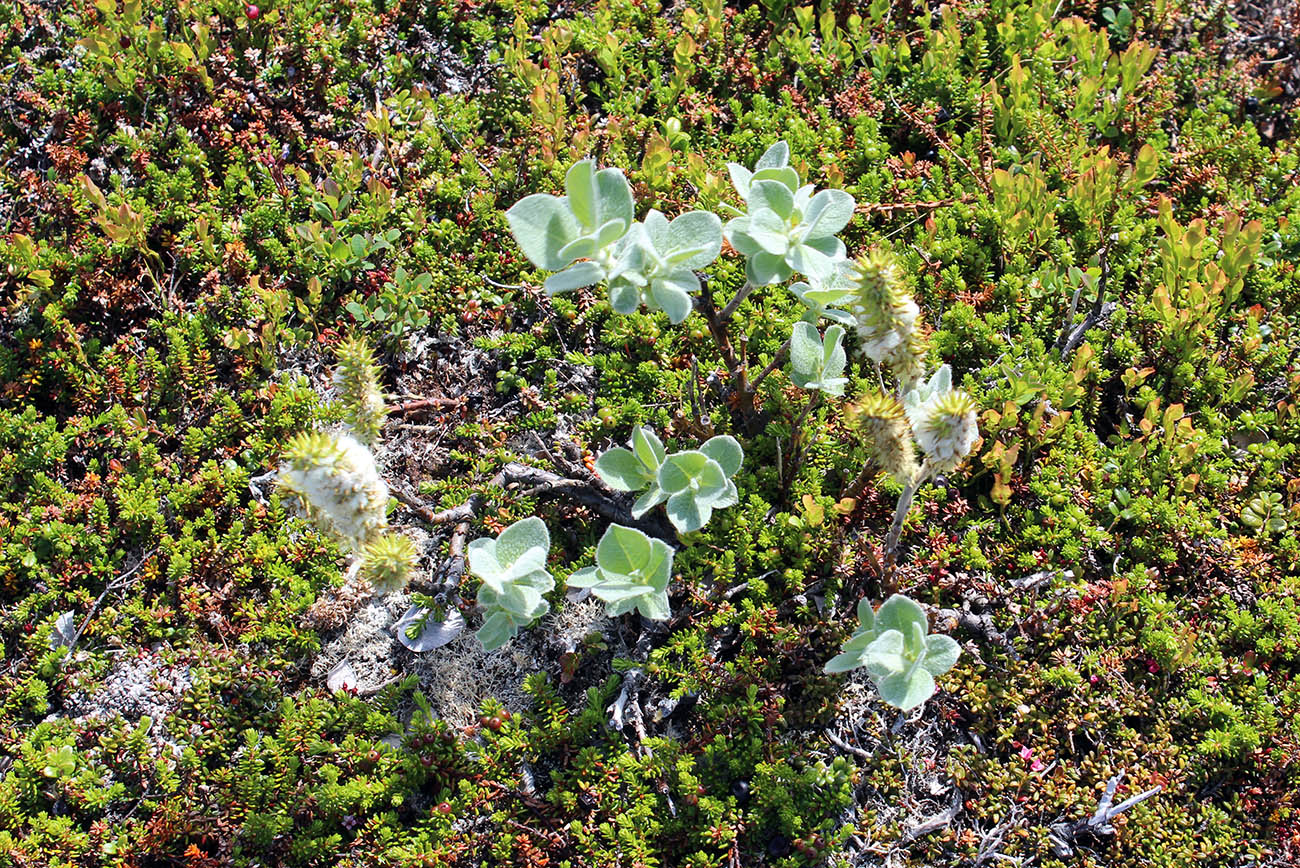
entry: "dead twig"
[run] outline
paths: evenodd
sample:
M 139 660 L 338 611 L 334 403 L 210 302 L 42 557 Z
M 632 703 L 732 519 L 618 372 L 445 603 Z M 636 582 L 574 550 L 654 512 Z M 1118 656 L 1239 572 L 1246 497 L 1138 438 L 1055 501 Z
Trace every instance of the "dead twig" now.
M 459 407 L 464 405 L 466 399 L 462 396 L 454 398 L 423 398 L 407 401 L 391 406 L 388 411 L 389 416 L 398 416 L 426 409 Z
M 1112 824 L 1113 820 L 1131 808 L 1161 792 L 1162 784 L 1133 796 L 1117 805 L 1112 802 L 1118 785 L 1125 774 L 1121 771 L 1110 779 L 1092 817 L 1079 820 L 1072 823 L 1062 822 L 1052 824 L 1049 829 L 1049 841 L 1056 855 L 1063 858 L 1073 856 L 1078 837 L 1083 835 L 1108 836 L 1115 834 L 1116 830 Z

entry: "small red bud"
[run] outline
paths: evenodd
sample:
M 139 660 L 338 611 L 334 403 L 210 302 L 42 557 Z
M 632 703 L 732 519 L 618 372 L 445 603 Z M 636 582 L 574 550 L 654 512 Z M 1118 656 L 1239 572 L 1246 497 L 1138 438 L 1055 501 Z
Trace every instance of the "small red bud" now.
M 250 20 L 256 20 L 260 15 L 260 11 L 259 7 L 253 4 L 250 4 L 245 7 L 246 17 Z

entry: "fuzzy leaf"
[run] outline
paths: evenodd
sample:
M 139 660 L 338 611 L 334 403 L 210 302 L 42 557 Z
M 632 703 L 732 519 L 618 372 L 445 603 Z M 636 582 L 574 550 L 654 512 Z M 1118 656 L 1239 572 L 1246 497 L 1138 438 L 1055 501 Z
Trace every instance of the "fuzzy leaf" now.
M 783 223 L 791 218 L 794 210 L 794 194 L 789 187 L 779 181 L 771 180 L 755 180 L 750 187 L 749 205 L 751 216 L 762 210 L 769 210 L 779 217 Z
M 615 447 L 601 454 L 594 464 L 595 473 L 611 488 L 618 491 L 637 491 L 645 487 L 651 480 L 642 461 L 629 449 L 621 447 Z
M 548 194 L 539 193 L 525 197 L 506 212 L 507 221 L 513 235 L 526 256 L 536 267 L 554 271 L 564 268 L 571 260 L 560 258 L 560 252 L 580 235 L 579 223 L 562 199 Z
M 889 676 L 877 682 L 877 689 L 885 702 L 903 711 L 907 711 L 925 702 L 934 694 L 936 687 L 933 677 L 926 669 L 918 667 L 914 670 Z
M 511 566 L 531 549 L 540 549 L 544 556 L 550 547 L 549 532 L 544 522 L 535 515 L 518 521 L 503 530 L 496 541 L 495 554 L 498 561 L 504 566 Z
M 650 429 L 639 426 L 633 430 L 630 444 L 635 455 L 646 468 L 656 471 L 666 457 L 666 451 L 661 441 Z
M 690 491 L 684 491 L 673 495 L 668 500 L 666 509 L 669 520 L 677 531 L 681 533 L 687 533 L 698 530 L 707 524 L 712 514 L 712 507 L 699 501 Z
M 928 622 L 924 611 L 918 603 L 900 594 L 894 594 L 882 604 L 875 614 L 875 624 L 878 631 L 896 630 L 903 636 L 909 635 L 913 625 L 918 624 L 925 630 Z
M 801 226 L 804 230 L 804 238 L 808 240 L 830 237 L 839 233 L 849 222 L 853 216 L 855 203 L 852 196 L 841 190 L 830 189 L 820 191 L 813 196 L 804 214 Z
M 788 167 L 774 167 L 760 170 L 754 173 L 751 182 L 762 180 L 771 180 L 782 184 L 794 193 L 799 187 L 799 176 L 794 170 Z
M 949 636 L 941 634 L 935 634 L 925 637 L 925 654 L 923 665 L 932 675 L 936 676 L 944 674 L 954 666 L 959 658 L 961 650 L 959 644 Z
M 792 270 L 783 256 L 761 252 L 756 255 L 746 259 L 746 276 L 748 281 L 755 286 L 763 286 L 782 282 L 790 277 Z
M 596 284 L 602 281 L 605 276 L 604 270 L 598 263 L 591 261 L 576 262 L 567 268 L 548 277 L 544 283 L 544 290 L 549 295 L 555 295 Z
M 590 588 L 599 583 L 602 579 L 599 569 L 595 566 L 590 566 L 574 572 L 568 578 L 566 583 L 569 588 Z
M 485 651 L 492 651 L 500 648 L 516 635 L 517 630 L 508 614 L 504 612 L 495 612 L 487 617 L 482 627 L 477 631 L 476 636 Z
M 796 376 L 793 381 L 803 389 L 807 381 L 816 378 L 820 371 L 824 355 L 821 338 L 816 328 L 807 322 L 799 321 L 794 324 L 790 347 L 790 356 L 792 368 Z
M 725 476 L 730 477 L 735 475 L 743 464 L 744 452 L 737 440 L 729 435 L 719 435 L 711 438 L 700 446 L 700 451 L 713 460 L 720 466 Z
M 666 241 L 659 249 L 669 256 L 672 264 L 687 270 L 701 269 L 715 260 L 721 248 L 722 236 L 721 220 L 714 214 L 703 211 L 693 211 L 679 216 L 668 225 Z
M 783 140 L 775 143 L 768 148 L 755 164 L 755 171 L 770 168 L 780 168 L 789 164 L 789 145 Z
M 608 168 L 598 172 L 596 178 L 600 207 L 600 213 L 603 220 L 620 220 L 626 228 L 632 225 L 634 218 L 634 201 L 630 186 L 623 172 L 616 168 Z
M 594 232 L 600 224 L 600 212 L 596 178 L 595 162 L 591 159 L 584 159 L 573 164 L 566 174 L 565 189 L 570 210 L 588 232 Z
M 649 537 L 641 531 L 616 524 L 610 524 L 597 545 L 596 553 L 597 565 L 602 572 L 630 576 L 647 566 L 651 558 L 652 549 Z
M 650 286 L 651 295 L 655 302 L 668 316 L 671 323 L 679 324 L 689 316 L 693 306 L 691 292 L 699 289 L 699 282 L 689 270 L 682 272 L 675 272 L 664 277 L 652 280 Z
M 652 483 L 649 489 L 636 499 L 630 512 L 634 518 L 639 518 L 661 503 L 668 499 L 669 495 L 656 483 Z

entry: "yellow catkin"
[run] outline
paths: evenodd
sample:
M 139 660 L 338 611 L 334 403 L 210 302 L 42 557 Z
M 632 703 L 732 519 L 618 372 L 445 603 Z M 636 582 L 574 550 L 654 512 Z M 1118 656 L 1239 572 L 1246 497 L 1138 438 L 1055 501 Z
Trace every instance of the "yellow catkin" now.
M 418 555 L 415 545 L 407 536 L 395 533 L 387 533 L 373 540 L 363 548 L 360 570 L 360 576 L 368 581 L 377 593 L 384 594 L 396 593 L 404 589 L 408 583 L 417 563 Z
M 908 290 L 896 257 L 884 250 L 874 250 L 855 261 L 853 283 L 856 288 L 848 309 L 855 319 L 859 348 L 864 355 L 887 367 L 899 382 L 902 391 L 907 391 L 923 376 L 926 351 L 926 340 L 919 309 Z
M 363 337 L 353 336 L 340 341 L 336 349 L 337 366 L 332 379 L 345 411 L 345 422 L 359 441 L 369 446 L 376 445 L 387 410 L 380 384 L 380 371 L 374 360 L 371 348 Z
M 895 396 L 880 394 L 871 394 L 848 406 L 846 416 L 848 423 L 860 436 L 873 461 L 901 483 L 905 484 L 914 478 L 918 470 L 910 430 L 903 406 Z

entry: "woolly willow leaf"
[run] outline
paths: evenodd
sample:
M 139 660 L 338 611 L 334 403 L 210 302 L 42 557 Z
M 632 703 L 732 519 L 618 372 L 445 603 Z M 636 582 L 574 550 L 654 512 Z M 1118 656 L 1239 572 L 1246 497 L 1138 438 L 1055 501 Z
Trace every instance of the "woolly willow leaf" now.
M 565 245 L 558 253 L 558 257 L 570 262 L 576 259 L 588 259 L 594 257 L 599 250 L 597 239 L 592 236 L 582 236 Z
M 829 674 L 835 674 L 847 672 L 859 668 L 862 664 L 861 653 L 854 653 L 846 652 L 837 655 L 825 664 L 824 671 Z
M 908 711 L 925 702 L 934 694 L 936 687 L 932 674 L 922 667 L 912 671 L 889 676 L 877 682 L 877 688 L 883 700 L 889 704 L 903 711 Z
M 635 313 L 641 302 L 641 293 L 637 287 L 626 281 L 621 280 L 611 284 L 609 296 L 611 307 L 615 312 L 625 315 Z
M 773 210 L 757 210 L 750 215 L 749 226 L 747 234 L 764 252 L 777 256 L 784 257 L 790 248 L 787 225 Z
M 662 443 L 654 433 L 646 428 L 639 426 L 632 431 L 631 446 L 635 455 L 646 468 L 656 471 L 666 456 L 666 451 Z
M 603 220 L 621 220 L 625 227 L 631 226 L 634 220 L 634 201 L 630 186 L 623 172 L 616 168 L 608 168 L 598 172 L 596 178 L 601 216 Z
M 579 224 L 563 200 L 549 194 L 539 193 L 525 197 L 506 212 L 507 221 L 513 235 L 526 256 L 536 267 L 556 271 L 567 265 L 573 258 L 563 259 L 559 253 L 580 235 Z
M 755 164 L 755 171 L 771 168 L 780 168 L 788 165 L 790 152 L 788 144 L 784 140 L 778 141 L 768 148 Z
M 634 518 L 639 518 L 661 503 L 668 499 L 669 495 L 657 484 L 652 484 L 650 488 L 637 499 L 632 506 L 631 513 Z
M 700 446 L 700 451 L 718 464 L 725 476 L 730 477 L 735 475 L 743 464 L 743 449 L 735 438 L 729 435 L 718 435 L 710 439 Z
M 807 383 L 817 377 L 821 370 L 824 354 L 821 338 L 815 327 L 807 322 L 799 321 L 794 324 L 790 347 L 790 358 L 794 374 L 793 381 L 801 388 L 807 388 Z
M 743 200 L 748 201 L 749 189 L 752 173 L 745 167 L 737 163 L 727 163 L 726 165 L 731 181 L 739 196 Z
M 495 612 L 487 617 L 482 627 L 477 631 L 476 636 L 485 651 L 493 651 L 503 646 L 515 636 L 517 631 L 509 615 L 504 612 Z
M 598 568 L 603 572 L 629 576 L 646 566 L 650 558 L 652 550 L 649 537 L 640 531 L 613 523 L 606 530 L 597 546 L 596 555 Z
M 495 554 L 498 561 L 504 566 L 512 565 L 526 553 L 533 549 L 541 549 L 544 555 L 550 548 L 549 532 L 544 522 L 535 515 L 518 521 L 503 530 L 495 542 Z
M 895 630 L 904 636 L 908 634 L 914 624 L 920 624 L 924 630 L 928 622 L 924 611 L 919 604 L 907 597 L 900 594 L 894 594 L 885 601 L 875 613 L 875 623 L 878 630 Z
M 754 181 L 765 180 L 775 181 L 787 187 L 793 193 L 799 189 L 799 176 L 794 170 L 788 167 L 762 169 L 754 173 L 751 182 L 751 186 Z
M 653 300 L 668 316 L 671 323 L 679 324 L 689 316 L 693 305 L 690 292 L 699 288 L 698 281 L 690 271 L 671 275 L 666 278 L 656 279 L 651 282 L 650 289 Z
M 802 224 L 805 239 L 812 240 L 834 236 L 848 224 L 854 213 L 854 198 L 842 190 L 822 190 L 812 197 L 804 213 Z
M 687 269 L 704 268 L 716 258 L 721 249 L 722 235 L 721 220 L 714 214 L 703 211 L 693 211 L 678 216 L 667 226 L 666 239 L 659 247 L 668 255 L 669 262 Z
M 925 652 L 923 665 L 927 671 L 936 676 L 944 674 L 955 665 L 960 655 L 960 645 L 949 636 L 941 634 L 935 634 L 925 637 Z
M 575 263 L 567 268 L 548 277 L 543 286 L 545 292 L 552 296 L 599 283 L 605 278 L 604 270 L 597 262 L 587 261 Z
M 597 189 L 595 163 L 593 159 L 584 159 L 573 164 L 566 174 L 565 185 L 569 208 L 580 223 L 590 232 L 596 230 L 600 222 L 599 194 Z
M 755 286 L 763 286 L 783 282 L 790 277 L 792 270 L 783 256 L 771 254 L 761 250 L 757 255 L 746 257 L 746 276 L 748 281 Z
M 751 184 L 749 202 L 751 215 L 765 209 L 771 211 L 784 222 L 790 219 L 794 210 L 794 193 L 784 184 L 778 181 L 770 180 L 756 180 Z
M 590 566 L 574 572 L 568 578 L 566 583 L 568 587 L 582 589 L 591 587 L 601 581 L 601 576 L 599 570 L 594 566 Z
M 631 450 L 621 447 L 615 447 L 601 454 L 594 464 L 595 473 L 611 488 L 619 491 L 636 491 L 645 487 L 650 481 L 643 463 Z
M 687 533 L 700 529 L 707 524 L 712 514 L 712 507 L 700 501 L 689 492 L 680 492 L 669 497 L 666 507 L 668 518 L 678 532 Z

